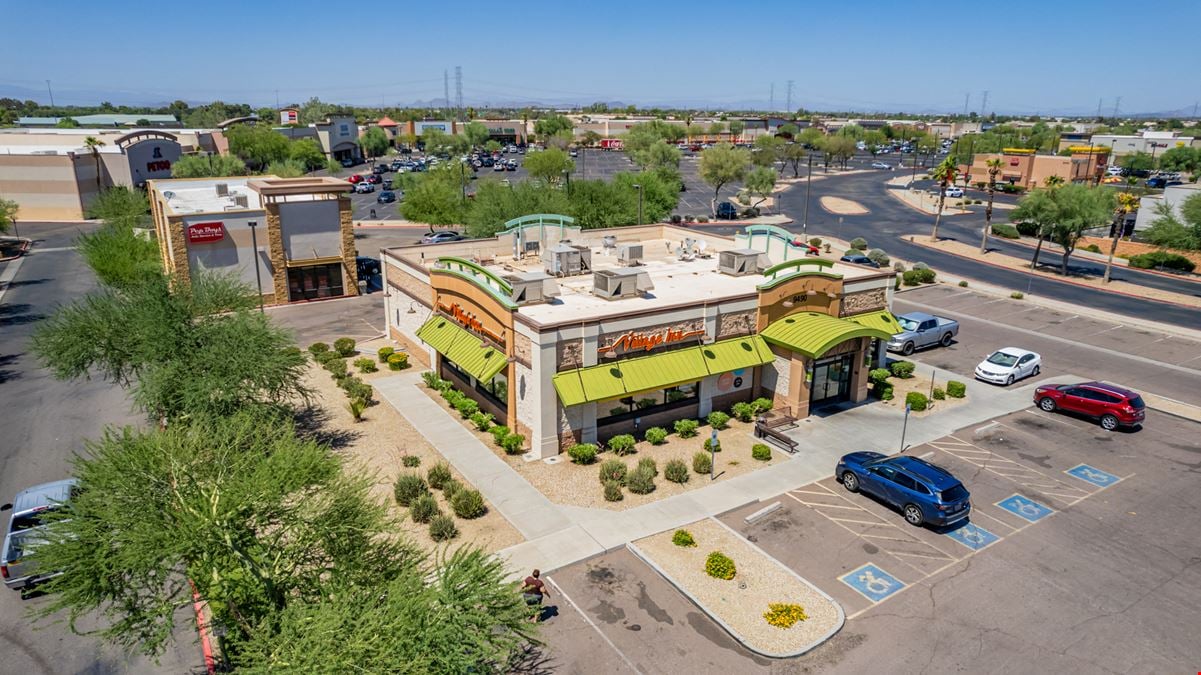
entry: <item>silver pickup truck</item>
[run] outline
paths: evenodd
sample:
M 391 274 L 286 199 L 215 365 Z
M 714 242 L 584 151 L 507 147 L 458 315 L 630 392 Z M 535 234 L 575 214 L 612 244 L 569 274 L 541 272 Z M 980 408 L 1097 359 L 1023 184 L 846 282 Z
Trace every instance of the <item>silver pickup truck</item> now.
M 67 479 L 34 486 L 18 493 L 11 505 L 5 505 L 6 509 L 11 507 L 12 513 L 4 539 L 2 555 L 0 559 L 0 574 L 6 587 L 18 590 L 29 589 L 37 583 L 56 575 L 56 571 L 37 570 L 36 562 L 27 556 L 43 540 L 46 524 L 44 518 L 51 511 L 58 508 L 70 498 L 76 484 L 75 479 Z
M 896 317 L 903 331 L 893 335 L 886 348 L 891 351 L 909 355 L 917 349 L 935 345 L 949 346 L 959 331 L 959 324 L 953 320 L 920 312 L 913 312 Z

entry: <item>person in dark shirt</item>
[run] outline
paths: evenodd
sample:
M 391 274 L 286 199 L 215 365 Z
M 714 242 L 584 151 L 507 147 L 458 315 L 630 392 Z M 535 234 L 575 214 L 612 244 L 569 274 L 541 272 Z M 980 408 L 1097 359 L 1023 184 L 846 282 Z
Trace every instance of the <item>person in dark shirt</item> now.
M 530 575 L 523 580 L 522 591 L 523 597 L 527 605 L 534 609 L 534 613 L 531 620 L 536 623 L 541 618 L 541 608 L 544 596 L 549 596 L 549 592 L 546 587 L 545 583 L 540 579 L 540 570 L 534 569 Z

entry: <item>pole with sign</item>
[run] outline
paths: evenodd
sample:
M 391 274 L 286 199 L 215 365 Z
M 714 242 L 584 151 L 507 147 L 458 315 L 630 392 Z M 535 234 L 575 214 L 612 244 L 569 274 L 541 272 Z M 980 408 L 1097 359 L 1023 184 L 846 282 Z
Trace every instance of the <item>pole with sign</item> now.
M 718 433 L 717 429 L 713 429 L 711 433 L 710 445 L 711 463 L 711 481 L 715 479 L 715 454 L 719 446 Z
M 905 409 L 903 425 L 900 448 L 900 452 L 904 452 L 905 448 L 905 438 L 907 430 L 907 423 L 911 410 L 911 406 L 906 403 Z

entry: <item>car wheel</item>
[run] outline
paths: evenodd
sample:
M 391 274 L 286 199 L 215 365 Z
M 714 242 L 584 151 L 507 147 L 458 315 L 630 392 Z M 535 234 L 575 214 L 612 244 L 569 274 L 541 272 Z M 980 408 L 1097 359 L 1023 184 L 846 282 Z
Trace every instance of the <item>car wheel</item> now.
M 853 473 L 848 471 L 843 474 L 842 478 L 843 484 L 846 490 L 853 493 L 858 492 L 860 486 L 857 476 Z
M 1038 402 L 1038 407 L 1042 410 L 1046 412 L 1051 412 L 1055 411 L 1056 407 L 1054 400 L 1048 397 L 1043 397 Z
M 1005 386 L 1008 386 L 1014 383 L 1014 377 L 1012 374 L 1007 377 L 1007 378 L 1005 382 Z
M 914 342 L 908 342 L 903 346 L 902 353 L 907 356 L 910 355 L 914 352 Z
M 924 517 L 921 510 L 917 505 L 911 504 L 907 504 L 903 510 L 905 520 L 910 524 L 916 526 L 921 526 L 924 522 Z
M 945 333 L 940 340 L 940 346 L 947 347 L 951 344 L 952 340 L 952 333 Z
M 1119 425 L 1118 419 L 1115 416 L 1108 414 L 1101 417 L 1100 424 L 1103 429 L 1107 431 L 1113 431 L 1117 429 Z
M 1040 372 L 1040 366 L 1036 365 L 1033 370 L 1031 374 L 1031 376 L 1038 376 Z

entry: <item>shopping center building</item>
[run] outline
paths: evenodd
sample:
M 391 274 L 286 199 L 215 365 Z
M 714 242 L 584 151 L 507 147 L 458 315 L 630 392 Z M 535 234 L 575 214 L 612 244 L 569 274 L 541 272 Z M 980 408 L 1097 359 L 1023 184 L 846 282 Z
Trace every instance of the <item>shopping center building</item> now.
M 807 256 L 789 231 L 767 225 L 750 226 L 732 238 L 662 224 L 582 231 L 566 216 L 536 215 L 512 220 L 496 238 L 382 250 L 386 316 L 390 337 L 475 400 L 498 421 L 525 435 L 535 457 L 550 457 L 576 442 L 594 442 L 730 408 L 735 402 L 771 397 L 782 412 L 800 418 L 829 405 L 866 400 L 869 368 L 883 357 L 883 344 L 898 328 L 888 308 L 894 273 Z

